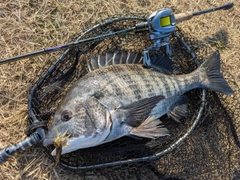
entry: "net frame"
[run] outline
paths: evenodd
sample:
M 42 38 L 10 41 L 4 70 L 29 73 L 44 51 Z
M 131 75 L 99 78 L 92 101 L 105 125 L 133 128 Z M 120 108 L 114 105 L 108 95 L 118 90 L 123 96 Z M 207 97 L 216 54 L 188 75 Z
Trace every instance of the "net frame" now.
M 155 160 L 171 152 L 179 146 L 191 133 L 195 129 L 198 124 L 201 117 L 203 113 L 206 100 L 206 91 L 201 89 L 201 100 L 198 112 L 196 117 L 192 124 L 188 129 L 186 133 L 180 137 L 173 143 L 163 150 L 159 152 L 149 156 L 145 156 L 138 158 L 122 160 L 113 161 L 113 162 L 94 164 L 95 165 L 77 166 L 72 166 L 61 161 L 60 160 L 60 165 L 65 168 L 72 170 L 88 170 L 92 169 L 103 168 L 120 165 L 132 163 L 138 163 L 142 162 Z M 45 83 L 45 81 L 56 69 L 65 59 L 69 53 L 73 53 L 70 51 L 77 48 L 70 48 L 63 52 L 59 59 L 41 75 L 40 79 L 34 84 L 31 90 L 29 95 L 28 106 L 29 119 L 28 123 L 27 135 L 29 135 L 36 131 L 37 128 L 47 129 L 47 124 L 48 124 L 47 120 L 52 113 L 50 111 L 46 118 L 40 117 L 46 120 L 40 120 L 37 116 L 38 112 L 38 108 L 40 103 L 35 101 L 35 97 L 39 96 L 37 91 L 40 86 Z M 76 41 L 83 39 L 92 32 L 99 28 L 103 29 L 108 26 L 116 22 L 123 22 L 127 20 L 130 21 L 146 21 L 146 19 L 142 17 L 123 17 L 117 18 L 109 19 L 90 28 L 86 31 L 79 37 L 78 37 Z M 191 48 L 179 34 L 175 31 L 173 34 L 173 38 L 177 38 L 181 43 L 184 47 L 186 52 L 191 56 L 196 66 L 198 67 L 200 63 L 195 52 Z M 78 62 L 79 56 L 89 51 L 87 50 L 83 50 L 82 49 L 80 53 L 79 50 L 75 50 L 76 54 L 76 61 L 72 65 L 65 73 L 66 74 L 75 70 L 75 67 Z M 90 49 L 95 47 L 99 44 L 97 43 L 90 45 Z M 62 78 L 57 77 L 56 80 L 57 81 Z M 46 150 L 49 151 L 49 149 Z

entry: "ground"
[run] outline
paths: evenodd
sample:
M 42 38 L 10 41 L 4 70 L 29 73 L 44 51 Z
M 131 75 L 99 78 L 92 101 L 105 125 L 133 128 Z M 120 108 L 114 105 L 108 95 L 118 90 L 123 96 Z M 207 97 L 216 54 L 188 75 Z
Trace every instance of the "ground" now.
M 200 1 L 186 0 L 172 0 L 168 1 L 148 0 L 132 0 L 128 1 L 112 0 L 97 0 L 95 1 L 83 0 L 0 0 L 0 59 L 4 59 L 10 57 L 27 53 L 68 42 L 72 35 L 78 33 L 80 34 L 87 27 L 98 20 L 107 18 L 117 14 L 124 14 L 139 13 L 150 14 L 155 11 L 162 8 L 172 8 L 175 13 L 186 12 L 186 11 L 193 12 L 222 5 L 228 2 L 222 0 L 216 1 L 212 1 L 204 0 Z M 28 92 L 32 85 L 33 80 L 51 55 L 42 55 L 36 57 L 6 64 L 0 65 L 0 149 L 20 141 L 26 137 L 25 132 L 27 124 L 27 108 Z M 233 81 L 240 86 L 240 25 L 240 3 L 236 0 L 234 0 L 235 7 L 227 11 L 220 11 L 196 17 L 179 25 L 185 32 L 189 33 L 196 38 L 202 40 L 220 50 L 222 63 L 227 65 L 229 71 L 233 77 Z M 33 148 L 25 152 L 17 154 L 6 162 L 0 165 L 0 179 L 81 179 L 81 177 L 70 174 L 62 169 L 54 166 L 54 162 L 50 161 L 40 148 Z

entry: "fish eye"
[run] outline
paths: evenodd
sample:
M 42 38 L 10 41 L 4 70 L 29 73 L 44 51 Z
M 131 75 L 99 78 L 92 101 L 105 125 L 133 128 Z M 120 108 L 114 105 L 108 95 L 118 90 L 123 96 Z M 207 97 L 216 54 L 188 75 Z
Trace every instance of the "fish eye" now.
M 64 121 L 66 121 L 70 120 L 72 116 L 72 112 L 68 110 L 64 110 L 66 111 L 63 111 L 61 115 L 61 119 Z

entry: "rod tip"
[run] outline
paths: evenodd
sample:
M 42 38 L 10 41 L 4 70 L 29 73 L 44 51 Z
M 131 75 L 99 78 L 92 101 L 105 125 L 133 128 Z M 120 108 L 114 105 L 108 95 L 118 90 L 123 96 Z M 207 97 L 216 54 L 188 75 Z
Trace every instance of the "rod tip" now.
M 234 3 L 232 2 L 228 3 L 227 3 L 223 6 L 225 6 L 224 10 L 227 10 L 233 7 L 234 5 Z

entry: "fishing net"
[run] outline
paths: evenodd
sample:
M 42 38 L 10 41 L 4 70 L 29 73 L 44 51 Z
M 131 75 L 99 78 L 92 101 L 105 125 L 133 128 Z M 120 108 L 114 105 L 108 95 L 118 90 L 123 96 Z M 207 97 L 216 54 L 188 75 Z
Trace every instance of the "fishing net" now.
M 128 137 L 124 137 L 114 141 L 95 147 L 80 150 L 67 154 L 62 155 L 60 159 L 60 164 L 65 170 L 77 172 L 83 177 L 100 176 L 107 179 L 224 179 L 240 179 L 240 169 L 238 149 L 240 145 L 238 134 L 240 133 L 240 125 L 237 120 L 240 112 L 239 95 L 227 96 L 218 93 L 197 89 L 186 93 L 189 99 L 187 116 L 179 123 L 166 116 L 160 118 L 170 132 L 170 136 L 162 137 L 154 140 L 148 139 L 143 139 L 139 140 Z M 87 61 L 89 61 L 91 56 L 97 57 L 98 54 L 105 54 L 106 52 L 123 51 L 138 53 L 142 53 L 145 48 L 152 44 L 148 38 L 148 30 L 143 31 L 136 31 L 119 36 L 111 37 L 90 42 L 55 53 L 55 58 L 49 59 L 42 71 L 41 75 L 35 78 L 35 83 L 30 91 L 28 106 L 29 118 L 27 134 L 29 135 L 35 131 L 39 127 L 44 128 L 46 131 L 56 109 L 61 100 L 73 83 L 87 73 Z M 170 37 L 174 54 L 171 58 L 179 68 L 179 74 L 192 72 L 202 62 L 215 50 L 210 46 L 202 41 L 200 41 L 178 28 Z M 118 17 L 105 20 L 91 27 L 80 36 L 73 39 L 77 41 L 97 36 L 104 35 L 133 27 L 137 24 L 147 20 L 143 17 L 130 16 L 132 17 Z M 239 91 L 239 87 L 231 81 L 232 77 L 225 65 L 221 64 L 222 72 L 232 88 L 235 92 Z M 43 147 L 50 158 L 55 159 L 50 154 L 54 147 L 50 146 L 46 148 Z M 158 53 L 164 54 L 165 50 L 163 47 L 160 51 L 151 53 Z

